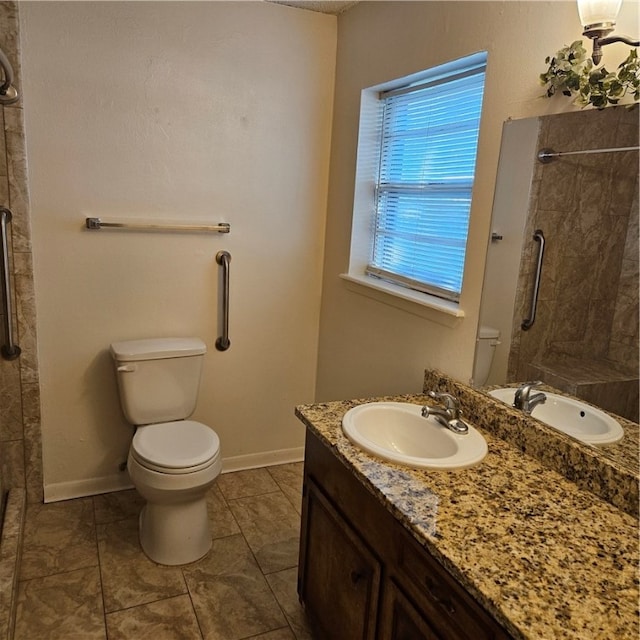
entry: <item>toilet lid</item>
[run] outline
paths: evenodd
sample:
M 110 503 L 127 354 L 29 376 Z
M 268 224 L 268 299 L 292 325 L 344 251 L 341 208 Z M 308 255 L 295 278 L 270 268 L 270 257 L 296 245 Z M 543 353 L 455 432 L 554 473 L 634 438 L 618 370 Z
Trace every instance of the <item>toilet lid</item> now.
M 186 473 L 194 468 L 205 465 L 219 453 L 220 442 L 218 436 L 212 429 L 201 423 L 188 420 L 177 421 L 143 426 L 138 428 L 132 442 L 132 449 L 134 454 L 139 461 L 148 463 L 152 468 L 163 468 L 169 470 L 184 469 Z

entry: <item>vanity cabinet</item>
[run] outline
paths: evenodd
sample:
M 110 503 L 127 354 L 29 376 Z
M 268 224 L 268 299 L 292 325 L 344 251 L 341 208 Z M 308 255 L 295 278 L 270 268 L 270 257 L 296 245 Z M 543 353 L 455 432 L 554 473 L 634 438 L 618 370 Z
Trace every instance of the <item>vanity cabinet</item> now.
M 404 528 L 348 468 L 312 431 L 308 430 L 306 444 L 298 589 L 299 596 L 312 623 L 316 637 L 329 640 L 504 640 L 510 637 L 503 629 Z
M 306 485 L 305 514 L 307 535 L 305 545 L 305 570 L 301 581 L 305 600 L 310 603 L 328 638 L 348 638 L 374 640 L 380 588 L 381 564 L 360 537 L 333 507 L 313 480 L 309 479 Z

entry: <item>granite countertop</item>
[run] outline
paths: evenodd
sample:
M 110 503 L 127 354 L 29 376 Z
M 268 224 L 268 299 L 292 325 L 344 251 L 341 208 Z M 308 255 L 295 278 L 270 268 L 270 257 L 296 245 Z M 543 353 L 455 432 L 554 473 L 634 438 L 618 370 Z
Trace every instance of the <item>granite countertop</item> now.
M 639 637 L 638 590 L 638 520 L 538 462 L 475 422 L 488 443 L 489 453 L 478 466 L 458 471 L 436 471 L 415 469 L 383 461 L 352 445 L 341 431 L 341 418 L 349 408 L 370 401 L 395 401 L 419 404 L 432 403 L 425 395 L 409 395 L 298 406 L 295 414 L 348 466 L 354 475 L 452 575 L 458 582 L 516 638 L 551 640 L 566 638 L 635 640 Z
M 465 416 L 474 424 L 479 424 L 496 436 L 509 442 L 518 450 L 537 460 L 545 467 L 558 472 L 566 478 L 631 515 L 637 517 L 640 498 L 640 472 L 638 464 L 639 425 L 613 415 L 622 426 L 625 433 L 623 440 L 616 444 L 599 447 L 583 443 L 489 396 L 485 393 L 463 384 L 436 370 L 426 370 L 423 389 L 450 393 L 459 399 Z

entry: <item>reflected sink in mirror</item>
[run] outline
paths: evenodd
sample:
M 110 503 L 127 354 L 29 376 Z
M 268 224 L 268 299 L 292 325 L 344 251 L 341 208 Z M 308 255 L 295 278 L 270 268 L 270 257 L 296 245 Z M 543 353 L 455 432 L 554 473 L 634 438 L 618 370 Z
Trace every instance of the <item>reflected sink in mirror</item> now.
M 394 402 L 376 402 L 356 406 L 345 413 L 342 422 L 342 430 L 351 442 L 368 452 L 387 460 L 413 467 L 440 470 L 463 469 L 477 464 L 486 456 L 488 449 L 485 439 L 471 424 L 467 434 L 456 434 L 440 424 L 432 417 L 424 418 L 421 414 L 422 405 Z
M 625 432 L 617 421 L 602 411 L 576 399 L 544 391 L 546 398 L 546 403 L 535 406 L 530 415 L 536 419 L 585 443 L 596 445 L 610 444 L 621 440 Z M 513 407 L 516 388 L 501 388 L 489 391 L 490 395 Z

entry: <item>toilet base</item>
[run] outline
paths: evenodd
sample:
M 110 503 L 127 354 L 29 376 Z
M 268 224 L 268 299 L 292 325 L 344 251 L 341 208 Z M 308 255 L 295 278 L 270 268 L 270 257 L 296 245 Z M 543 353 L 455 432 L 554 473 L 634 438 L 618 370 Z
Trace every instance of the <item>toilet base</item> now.
M 203 495 L 200 499 L 180 504 L 156 504 L 149 502 L 142 509 L 139 519 L 139 537 L 141 546 L 145 554 L 156 563 L 171 566 L 187 564 L 200 559 L 208 552 L 212 545 L 212 538 L 207 511 L 206 497 Z

